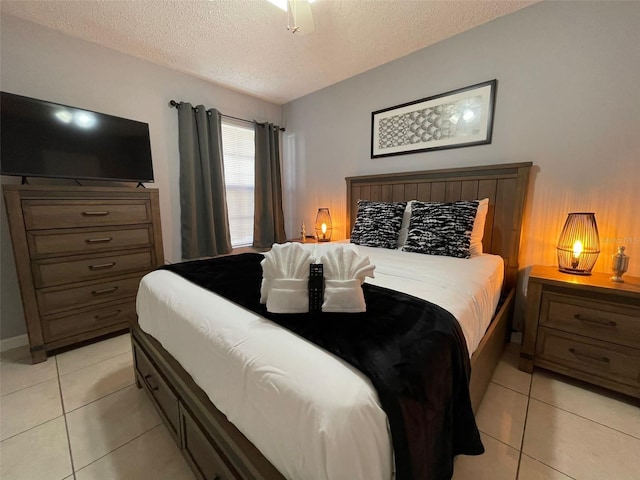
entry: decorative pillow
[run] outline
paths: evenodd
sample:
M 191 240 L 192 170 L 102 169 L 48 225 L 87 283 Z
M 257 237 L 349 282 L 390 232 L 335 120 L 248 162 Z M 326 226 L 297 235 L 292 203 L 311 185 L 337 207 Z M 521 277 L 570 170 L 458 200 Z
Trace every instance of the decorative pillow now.
M 484 233 L 485 222 L 488 209 L 489 199 L 487 198 L 479 200 L 476 216 L 471 235 L 470 244 L 470 252 L 471 256 L 481 255 L 483 252 L 483 246 L 482 242 Z
M 393 249 L 397 248 L 399 231 L 401 227 L 403 215 L 406 207 L 406 202 L 380 202 L 363 200 L 359 200 L 356 220 L 351 235 L 350 242 L 358 245 Z
M 426 203 L 413 201 L 407 241 L 403 249 L 404 251 L 461 258 L 471 258 L 469 249 L 471 236 L 479 203 L 478 201 L 463 201 L 448 203 Z

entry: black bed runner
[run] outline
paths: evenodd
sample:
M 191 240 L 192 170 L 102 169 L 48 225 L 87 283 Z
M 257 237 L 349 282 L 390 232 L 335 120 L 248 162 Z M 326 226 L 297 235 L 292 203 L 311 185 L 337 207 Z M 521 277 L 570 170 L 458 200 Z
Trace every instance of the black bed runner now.
M 271 314 L 259 303 L 262 272 L 260 264 L 263 255 L 249 253 L 239 255 L 167 265 L 162 267 L 220 295 L 290 330 L 348 362 L 368 377 L 377 391 L 382 407 L 388 416 L 395 458 L 397 480 L 432 480 L 449 479 L 453 473 L 453 457 L 458 454 L 477 455 L 484 452 L 472 410 L 468 388 L 470 365 L 465 340 L 457 321 L 449 312 L 436 305 L 403 293 L 367 284 L 362 285 L 368 312 L 353 314 L 331 313 L 299 314 Z

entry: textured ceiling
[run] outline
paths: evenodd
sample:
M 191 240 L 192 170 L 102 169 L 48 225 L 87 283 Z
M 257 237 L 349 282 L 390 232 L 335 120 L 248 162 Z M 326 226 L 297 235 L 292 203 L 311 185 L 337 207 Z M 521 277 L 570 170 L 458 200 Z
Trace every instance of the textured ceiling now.
M 21 1 L 1 0 L 1 11 L 104 46 L 276 103 L 281 104 L 353 76 L 524 7 L 536 1 L 478 1 L 376 0 L 318 0 L 311 5 L 316 29 L 305 36 L 287 32 L 287 14 L 265 0 L 185 0 L 179 1 L 145 0 L 128 1 L 112 0 L 89 0 Z

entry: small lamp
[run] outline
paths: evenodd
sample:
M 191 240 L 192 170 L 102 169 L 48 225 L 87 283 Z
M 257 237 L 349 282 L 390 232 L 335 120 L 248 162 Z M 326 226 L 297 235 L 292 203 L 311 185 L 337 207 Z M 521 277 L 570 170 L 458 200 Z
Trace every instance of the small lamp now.
M 327 242 L 331 240 L 332 232 L 332 223 L 330 213 L 328 208 L 319 208 L 316 218 L 315 225 L 315 231 L 317 240 L 321 242 Z
M 594 213 L 569 213 L 568 217 L 563 228 L 558 241 L 557 250 L 559 269 L 561 272 L 581 275 L 591 275 L 591 271 L 597 259 L 600 252 L 598 228 L 596 222 Z

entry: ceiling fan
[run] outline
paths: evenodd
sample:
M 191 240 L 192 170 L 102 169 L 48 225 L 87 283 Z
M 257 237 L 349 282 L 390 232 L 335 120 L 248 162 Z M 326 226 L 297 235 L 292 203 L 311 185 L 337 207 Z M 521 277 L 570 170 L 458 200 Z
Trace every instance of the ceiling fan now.
M 313 32 L 315 28 L 311 8 L 311 4 L 315 2 L 315 0 L 267 0 L 271 3 L 287 12 L 287 30 L 294 34 L 303 35 Z

